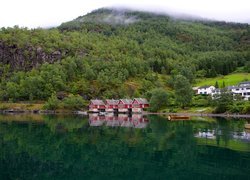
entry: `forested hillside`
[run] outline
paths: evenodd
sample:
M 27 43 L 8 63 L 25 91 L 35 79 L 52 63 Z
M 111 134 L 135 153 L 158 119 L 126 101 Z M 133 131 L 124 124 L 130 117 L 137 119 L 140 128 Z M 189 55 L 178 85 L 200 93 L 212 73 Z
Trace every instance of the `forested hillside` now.
M 155 88 L 171 89 L 177 75 L 182 75 L 191 83 L 195 83 L 196 78 L 213 77 L 220 75 L 226 75 L 233 72 L 240 67 L 245 71 L 250 71 L 250 26 L 246 24 L 241 24 L 209 21 L 177 19 L 164 15 L 159 15 L 151 13 L 123 10 L 100 9 L 69 22 L 64 23 L 57 28 L 47 29 L 30 29 L 16 27 L 10 28 L 1 28 L 0 33 L 0 100 L 8 101 L 29 100 L 47 100 L 54 93 L 63 98 L 69 94 L 80 95 L 87 100 L 91 98 L 114 98 L 143 96 Z

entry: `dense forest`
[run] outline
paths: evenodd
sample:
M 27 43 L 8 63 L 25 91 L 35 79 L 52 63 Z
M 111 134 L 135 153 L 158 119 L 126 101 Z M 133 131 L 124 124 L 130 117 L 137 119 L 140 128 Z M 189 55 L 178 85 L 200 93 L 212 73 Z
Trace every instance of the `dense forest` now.
M 30 29 L 17 27 L 0 29 L 0 101 L 46 100 L 54 94 L 60 99 L 70 96 L 81 97 L 86 100 L 93 98 L 116 98 L 146 96 L 156 88 L 171 91 L 175 88 L 175 83 L 178 78 L 191 84 L 195 83 L 196 78 L 213 77 L 220 75 L 226 75 L 240 69 L 248 72 L 250 68 L 250 26 L 246 24 L 219 22 L 210 21 L 177 19 L 169 16 L 145 12 L 111 9 L 100 9 L 79 17 L 72 21 L 64 23 L 58 27 L 49 29 Z

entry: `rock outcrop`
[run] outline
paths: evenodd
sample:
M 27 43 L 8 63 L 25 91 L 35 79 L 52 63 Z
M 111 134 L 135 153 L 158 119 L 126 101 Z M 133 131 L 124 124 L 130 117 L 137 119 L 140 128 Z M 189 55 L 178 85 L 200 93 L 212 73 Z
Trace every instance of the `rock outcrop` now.
M 10 65 L 11 70 L 24 70 L 26 71 L 32 69 L 33 67 L 37 67 L 42 64 L 46 62 L 51 63 L 55 63 L 53 62 L 60 61 L 65 55 L 65 53 L 63 53 L 59 50 L 57 50 L 51 53 L 47 53 L 40 47 L 31 47 L 19 48 L 15 45 L 7 45 L 4 43 L 0 41 L 0 64 L 4 64 Z

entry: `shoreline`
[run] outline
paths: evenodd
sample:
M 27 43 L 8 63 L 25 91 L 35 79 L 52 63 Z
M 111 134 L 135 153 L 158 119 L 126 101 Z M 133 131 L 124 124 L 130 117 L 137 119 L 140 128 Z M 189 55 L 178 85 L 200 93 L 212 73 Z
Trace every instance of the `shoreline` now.
M 250 114 L 235 114 L 225 113 L 221 114 L 205 113 L 187 113 L 183 112 L 175 113 L 168 113 L 150 112 L 145 112 L 147 111 L 140 113 L 143 115 L 174 115 L 181 116 L 206 117 L 223 117 L 228 118 L 226 117 L 237 118 L 250 118 Z M 58 110 L 21 110 L 9 109 L 7 110 L 0 110 L 0 114 L 15 114 L 13 115 L 22 114 L 72 114 L 85 115 L 92 114 L 85 111 L 77 111 L 67 110 L 62 111 Z
M 250 114 L 236 114 L 224 113 L 220 114 L 206 113 L 186 113 L 182 112 L 178 113 L 159 113 L 155 112 L 157 113 L 151 112 L 144 112 L 143 115 L 172 115 L 183 116 L 204 117 L 227 117 L 244 118 L 250 118 Z

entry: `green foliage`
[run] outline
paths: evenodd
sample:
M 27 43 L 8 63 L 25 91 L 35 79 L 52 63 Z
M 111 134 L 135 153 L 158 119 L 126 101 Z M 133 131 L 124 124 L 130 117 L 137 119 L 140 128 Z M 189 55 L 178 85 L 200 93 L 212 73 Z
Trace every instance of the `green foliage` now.
M 247 104 L 243 107 L 242 112 L 244 114 L 250 114 L 250 104 L 249 103 Z
M 214 85 L 217 90 L 219 87 L 218 81 L 216 81 L 215 85 Z
M 154 89 L 150 92 L 151 96 L 150 101 L 150 111 L 156 112 L 161 109 L 167 106 L 168 102 L 168 95 L 166 91 L 164 89 L 158 88 L 159 89 Z
M 190 104 L 192 95 L 189 83 L 194 83 L 196 78 L 213 77 L 220 75 L 226 75 L 233 72 L 240 67 L 248 71 L 250 52 L 250 46 L 243 40 L 249 38 L 249 25 L 237 24 L 229 24 L 212 22 L 173 20 L 167 16 L 142 12 L 126 11 L 122 13 L 125 18 L 136 17 L 134 22 L 127 24 L 123 21 L 115 22 L 107 22 L 107 17 L 112 17 L 116 20 L 116 15 L 120 15 L 120 11 L 103 9 L 63 24 L 57 28 L 47 29 L 31 29 L 15 27 L 11 28 L 2 28 L 0 32 L 0 41 L 5 53 L 2 57 L 0 65 L 0 99 L 5 101 L 34 100 L 47 100 L 55 92 L 61 92 L 77 94 L 87 99 L 99 97 L 106 98 L 116 98 L 143 95 L 155 88 L 165 88 L 167 84 L 176 91 L 176 102 L 183 107 Z M 182 75 L 183 84 L 175 81 L 178 75 Z M 131 84 L 134 80 L 139 82 L 135 85 Z M 201 104 L 204 100 L 200 99 L 197 104 Z M 170 79 L 166 80 L 168 76 L 172 75 Z M 218 80 L 219 85 L 223 83 Z M 227 81 L 225 85 L 230 85 Z
M 213 103 L 215 107 L 215 111 L 213 112 L 218 113 L 223 113 L 229 110 L 231 108 L 229 107 L 233 105 L 233 95 L 230 93 L 226 91 L 222 92 L 221 93 L 221 94 L 215 97 L 214 96 L 214 101 Z
M 244 104 L 243 103 L 237 104 L 239 103 L 233 103 L 232 105 L 228 105 L 230 106 L 228 107 L 230 112 L 233 113 L 246 113 L 242 110 L 244 110 Z
M 54 92 L 45 104 L 43 108 L 47 110 L 55 110 L 59 108 L 60 106 L 60 102 L 57 97 L 55 93 Z
M 85 105 L 86 104 L 81 96 L 77 95 L 76 96 L 71 94 L 69 96 L 62 100 L 64 101 L 62 101 L 63 103 L 64 108 L 72 110 L 78 110 L 82 109 Z
M 6 92 L 8 92 L 7 97 L 8 99 L 12 101 L 16 101 L 19 97 L 20 96 L 19 92 L 19 88 L 18 88 L 17 84 L 16 84 L 12 82 L 7 82 L 6 87 Z
M 250 73 L 250 61 L 246 61 L 244 68 L 244 70 L 248 73 Z
M 188 79 L 181 75 L 177 75 L 175 78 L 174 86 L 176 101 L 177 105 L 178 104 L 183 108 L 191 104 L 193 93 L 192 88 L 188 80 Z
M 211 97 L 209 96 L 199 95 L 195 95 L 197 96 L 193 96 L 192 102 L 192 106 L 197 107 L 204 107 L 209 106 L 210 100 Z
M 229 75 L 224 76 L 220 76 L 213 78 L 204 78 L 200 79 L 200 81 L 196 84 L 194 85 L 196 86 L 211 85 L 215 85 L 217 80 L 220 89 L 223 85 L 223 80 L 226 86 L 236 85 L 241 82 L 244 81 L 248 81 L 246 80 L 250 79 L 250 74 L 248 73 L 234 73 Z

